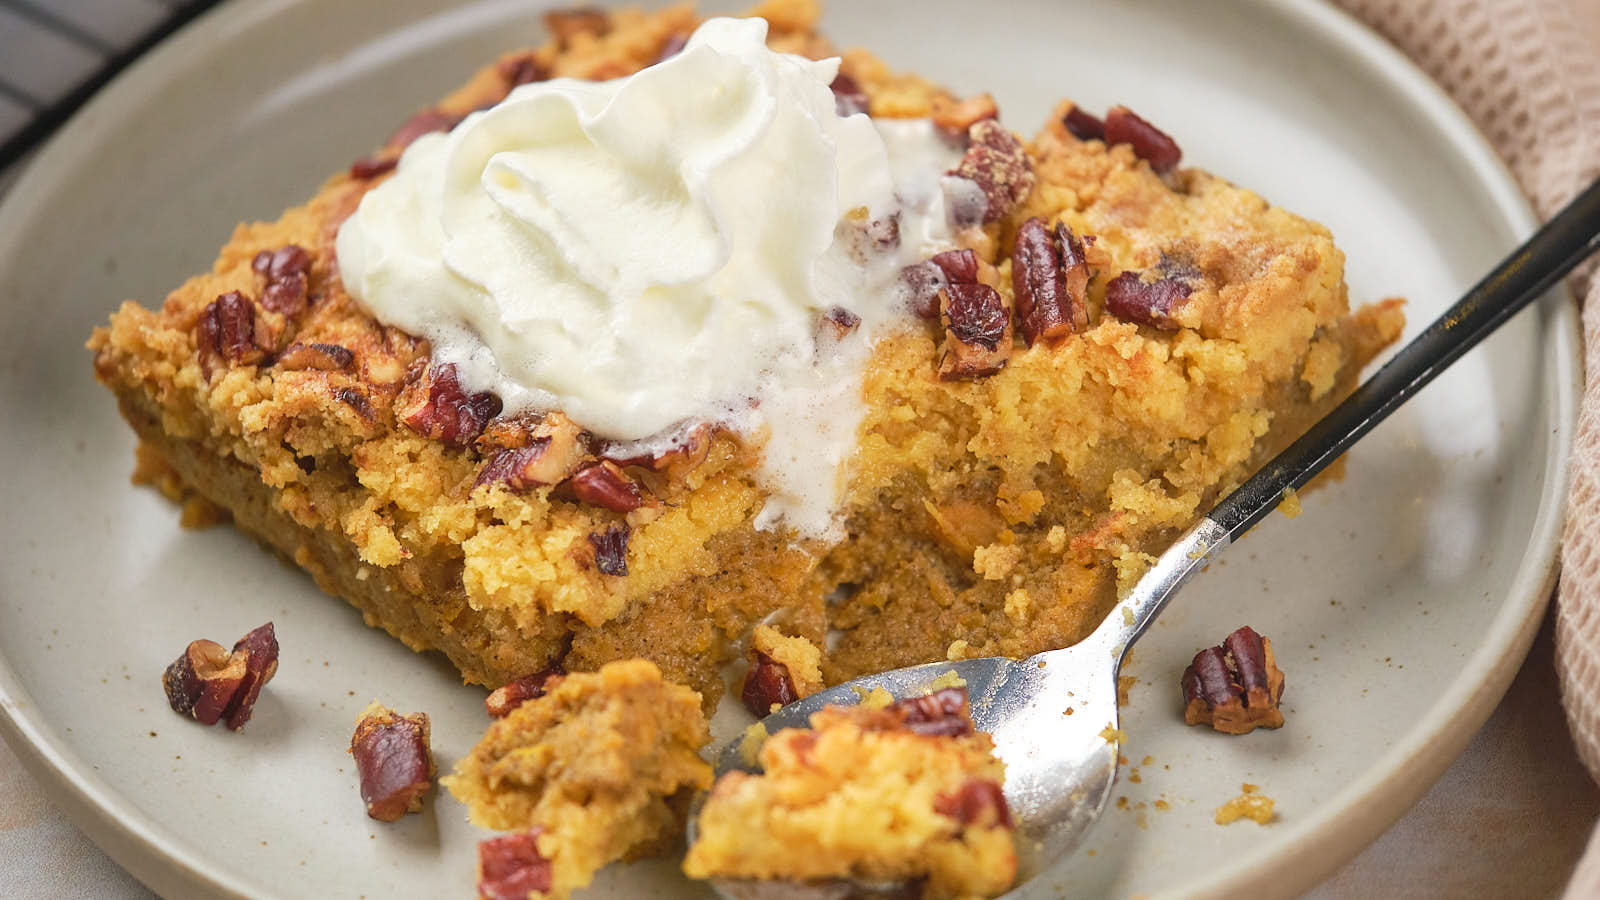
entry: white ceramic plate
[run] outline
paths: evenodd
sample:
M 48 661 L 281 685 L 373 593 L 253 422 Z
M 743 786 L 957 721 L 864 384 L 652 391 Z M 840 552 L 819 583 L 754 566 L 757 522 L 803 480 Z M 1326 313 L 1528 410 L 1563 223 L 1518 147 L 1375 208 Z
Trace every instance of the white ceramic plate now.
M 185 533 L 167 501 L 127 483 L 133 439 L 93 380 L 82 341 L 124 296 L 155 303 L 188 273 L 205 268 L 236 220 L 274 216 L 497 51 L 541 39 L 535 2 L 479 2 L 441 11 L 425 0 L 234 0 L 161 48 L 102 93 L 40 155 L 0 208 L 0 423 L 0 730 L 74 821 L 148 885 L 171 896 L 469 897 L 478 834 L 448 797 L 396 826 L 366 820 L 344 750 L 355 712 L 372 697 L 434 715 L 436 751 L 448 767 L 484 726 L 480 690 L 464 688 L 441 660 L 411 654 L 228 528 Z M 1084 851 L 1026 896 L 1218 895 L 1246 886 L 1262 897 L 1294 894 L 1325 876 L 1404 812 L 1459 752 L 1510 681 L 1545 603 L 1559 528 L 1579 372 L 1574 311 L 1554 296 L 1510 324 L 1354 450 L 1345 482 L 1311 497 L 1297 522 L 1275 517 L 1192 586 L 1138 649 L 1126 727 L 1133 770 Z M 1191 162 L 1330 226 L 1347 255 L 1352 299 L 1409 296 L 1413 334 L 1532 227 L 1525 201 L 1462 114 L 1396 52 L 1331 9 L 1311 2 L 1017 2 L 976 7 L 962 1 L 835 3 L 826 23 L 832 35 L 965 90 L 993 89 L 1012 126 L 1031 132 L 1059 95 L 1096 108 L 1123 101 L 1179 137 Z M 1177 715 L 1176 677 L 1192 653 L 1244 622 L 1273 637 L 1288 676 L 1287 727 L 1238 739 L 1183 727 Z M 229 640 L 270 617 L 285 648 L 280 671 L 243 735 L 198 727 L 166 710 L 157 675 L 191 637 Z M 589 898 L 702 897 L 664 862 L 608 870 Z M 1275 824 L 1214 826 L 1211 812 L 1244 782 L 1256 783 L 1279 804 Z

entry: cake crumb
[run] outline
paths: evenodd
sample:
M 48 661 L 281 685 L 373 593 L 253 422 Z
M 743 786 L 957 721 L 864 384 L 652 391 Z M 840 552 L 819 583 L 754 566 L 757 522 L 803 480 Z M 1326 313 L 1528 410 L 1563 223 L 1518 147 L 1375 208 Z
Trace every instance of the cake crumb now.
M 748 727 L 744 732 L 739 745 L 739 751 L 740 757 L 744 764 L 753 768 L 757 766 L 760 749 L 769 736 L 768 730 L 763 722 L 757 721 Z
M 967 681 L 958 675 L 956 671 L 952 669 L 940 675 L 928 685 L 927 694 L 944 688 L 955 687 L 963 687 L 967 686 Z
M 1274 802 L 1271 798 L 1259 793 L 1259 786 L 1246 783 L 1241 785 L 1241 794 L 1216 809 L 1214 817 L 1215 825 L 1227 825 L 1241 818 L 1249 818 L 1262 825 L 1270 824 L 1274 817 Z
M 1302 506 L 1297 493 L 1294 489 L 1286 487 L 1283 491 L 1282 499 L 1277 508 L 1282 514 L 1291 519 L 1298 517 L 1302 511 Z
M 960 660 L 966 658 L 969 645 L 967 641 L 963 639 L 957 639 L 948 646 L 946 653 L 947 660 L 954 661 Z

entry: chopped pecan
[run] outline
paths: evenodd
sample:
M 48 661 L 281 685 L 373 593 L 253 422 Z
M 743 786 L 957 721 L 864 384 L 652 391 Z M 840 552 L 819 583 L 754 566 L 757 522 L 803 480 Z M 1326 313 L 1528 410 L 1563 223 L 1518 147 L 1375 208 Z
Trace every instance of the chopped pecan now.
M 213 725 L 219 720 L 243 681 L 246 665 L 244 657 L 236 658 L 220 644 L 204 639 L 191 642 L 183 654 L 167 667 L 161 679 L 172 711 L 191 716 L 204 725 Z
M 800 699 L 788 667 L 762 651 L 752 648 L 748 651 L 749 667 L 742 686 L 741 699 L 746 709 L 759 718 L 764 718 L 777 708 L 795 702 Z
M 1082 243 L 1064 223 L 1058 222 L 1053 229 L 1047 229 L 1042 219 L 1033 216 L 1018 231 L 1012 256 L 1012 276 L 1017 316 L 1026 343 L 1030 346 L 1040 340 L 1055 342 L 1071 333 L 1084 331 L 1088 325 L 1086 298 L 1089 272 Z
M 627 550 L 631 530 L 626 523 L 609 527 L 601 532 L 592 532 L 586 537 L 593 548 L 596 567 L 604 574 L 615 576 L 624 576 L 628 575 Z
M 819 318 L 817 333 L 818 339 L 828 339 L 835 342 L 843 340 L 858 328 L 861 321 L 860 317 L 840 306 L 833 306 Z
M 709 452 L 713 428 L 708 424 L 701 423 L 681 429 L 664 449 L 654 448 L 642 451 L 637 444 L 623 444 L 608 442 L 601 445 L 598 455 L 615 463 L 620 466 L 645 468 L 651 471 L 671 473 L 685 471 L 698 465 L 705 460 Z
M 483 429 L 488 421 L 500 411 L 502 403 L 498 397 L 488 392 L 469 394 L 461 387 L 454 363 L 430 367 L 402 391 L 396 402 L 396 416 L 419 434 L 459 447 L 469 446 Z
M 464 115 L 431 108 L 415 113 L 399 126 L 386 140 L 386 146 L 402 151 L 418 138 L 427 133 L 449 131 L 462 121 Z
M 543 21 L 546 27 L 555 37 L 561 46 L 565 47 L 580 35 L 604 36 L 610 29 L 610 21 L 605 12 L 597 8 L 588 6 L 577 6 L 561 9 L 552 10 L 543 14 Z
M 256 343 L 256 312 L 254 304 L 239 291 L 231 291 L 220 295 L 204 308 L 197 322 L 196 341 L 201 364 L 208 374 L 223 365 L 253 365 L 265 360 L 266 352 Z
M 540 854 L 536 841 L 542 829 L 536 827 L 529 831 L 500 836 L 480 842 L 477 890 L 483 900 L 527 900 L 530 896 L 548 891 L 553 883 L 552 863 Z
M 942 269 L 930 259 L 904 267 L 901 271 L 900 277 L 907 299 L 907 304 L 912 313 L 920 318 L 929 319 L 938 318 L 940 310 L 939 295 L 947 281 Z
M 475 448 L 482 454 L 488 456 L 499 450 L 512 449 L 527 446 L 533 439 L 535 430 L 541 423 L 544 417 L 542 413 L 526 411 L 498 416 L 489 422 L 474 442 Z
M 975 252 L 970 249 L 957 249 L 936 254 L 929 260 L 939 267 L 948 281 L 953 284 L 978 284 L 978 261 Z
M 262 250 L 252 260 L 252 268 L 263 281 L 260 302 L 263 307 L 286 316 L 296 316 L 305 309 L 308 303 L 311 260 L 309 253 L 299 246 L 290 244 L 273 251 Z
M 1007 364 L 1012 347 L 1012 327 L 1010 313 L 998 291 L 986 284 L 950 284 L 941 292 L 943 316 L 946 327 L 946 339 L 939 373 L 942 380 L 968 380 L 995 374 Z
M 1104 140 L 1109 144 L 1127 143 L 1131 146 L 1136 156 L 1147 161 L 1157 174 L 1169 172 L 1179 164 L 1182 155 L 1180 147 L 1170 136 L 1127 108 L 1119 105 L 1111 108 L 1107 113 L 1104 123 Z
M 243 636 L 230 651 L 209 640 L 192 641 L 180 657 L 167 667 L 162 678 L 169 704 L 175 712 L 191 716 L 203 724 L 212 725 L 223 719 L 231 730 L 239 730 L 248 722 L 261 689 L 274 675 L 277 667 L 278 647 L 271 622 Z
M 389 172 L 396 168 L 398 161 L 398 156 L 394 155 L 372 154 L 355 160 L 349 168 L 349 175 L 352 179 L 361 180 L 368 180 Z
M 898 247 L 900 243 L 900 214 L 896 212 L 888 216 L 871 220 L 864 225 L 859 233 L 865 250 L 882 251 Z
M 1063 126 L 1073 135 L 1081 141 L 1106 139 L 1105 123 L 1100 118 L 1089 113 L 1076 104 L 1062 117 Z
M 1279 706 L 1285 682 L 1283 673 L 1276 665 L 1270 641 L 1246 625 L 1229 634 L 1222 645 L 1200 650 L 1183 674 L 1181 684 L 1185 705 L 1184 719 L 1187 724 L 1208 724 L 1218 731 L 1231 734 L 1245 734 L 1258 727 L 1277 728 L 1285 723 Z
M 1011 132 L 990 118 L 973 123 L 969 131 L 970 144 L 960 163 L 946 174 L 973 181 L 981 191 L 986 201 L 981 220 L 984 224 L 996 221 L 1025 200 L 1036 182 L 1033 167 L 1023 146 Z
M 492 692 L 485 700 L 485 711 L 493 718 L 504 718 L 526 701 L 542 697 L 557 685 L 567 672 L 559 662 L 549 667 L 501 686 Z
M 525 492 L 539 486 L 553 485 L 568 479 L 578 468 L 587 454 L 585 435 L 582 429 L 560 412 L 551 412 L 543 417 L 532 429 L 525 444 L 499 451 L 486 462 L 476 479 L 475 486 L 490 484 L 504 484 L 514 492 Z
M 996 119 L 998 115 L 998 106 L 990 93 L 982 93 L 967 98 L 957 99 L 944 96 L 934 96 L 931 105 L 931 117 L 935 126 L 949 135 L 959 137 L 968 135 L 972 126 L 980 121 Z
M 400 715 L 374 701 L 359 716 L 351 741 L 349 752 L 353 755 L 359 776 L 361 796 L 369 817 L 384 822 L 399 821 L 406 813 L 421 812 L 423 797 L 431 787 L 435 771 L 430 746 L 430 719 L 425 713 Z
M 327 371 L 346 370 L 354 364 L 354 353 L 341 345 L 322 343 L 305 343 L 295 342 L 288 347 L 276 358 L 276 366 L 286 370 L 300 370 L 313 369 Z
M 935 812 L 954 819 L 963 826 L 996 827 L 1012 828 L 1013 822 L 1001 786 L 991 779 L 972 777 L 953 793 L 941 795 L 934 799 Z
M 507 92 L 521 85 L 547 80 L 550 75 L 532 53 L 523 53 L 501 61 L 497 66 L 497 71 L 506 83 Z
M 655 62 L 660 63 L 681 53 L 687 43 L 689 36 L 686 32 L 678 31 L 669 35 L 658 53 Z
M 906 728 L 916 733 L 928 736 L 959 736 L 975 733 L 971 717 L 966 687 L 947 687 L 922 696 L 902 699 L 894 702 L 889 708 L 899 713 Z
M 345 386 L 334 389 L 333 396 L 337 401 L 349 407 L 362 419 L 369 422 L 376 421 L 376 415 L 365 391 L 361 388 L 353 386 Z
M 643 504 L 643 495 L 638 485 L 624 473 L 618 465 L 608 460 L 603 460 L 579 470 L 570 477 L 570 487 L 579 501 L 621 513 L 631 512 Z
M 841 71 L 830 84 L 830 88 L 834 95 L 837 114 L 842 117 L 862 113 L 868 113 L 870 108 L 870 99 L 855 79 Z
M 269 622 L 248 633 L 235 643 L 232 651 L 234 655 L 244 654 L 246 661 L 246 672 L 238 690 L 225 713 L 227 727 L 236 731 L 240 730 L 251 718 L 255 704 L 263 687 L 274 677 L 278 666 L 279 647 L 273 624 Z
M 1178 330 L 1182 326 L 1172 313 L 1191 293 L 1189 284 L 1177 277 L 1163 277 L 1151 282 L 1144 281 L 1136 271 L 1124 271 L 1107 283 L 1105 293 L 1105 308 L 1107 313 L 1119 319 L 1164 330 Z

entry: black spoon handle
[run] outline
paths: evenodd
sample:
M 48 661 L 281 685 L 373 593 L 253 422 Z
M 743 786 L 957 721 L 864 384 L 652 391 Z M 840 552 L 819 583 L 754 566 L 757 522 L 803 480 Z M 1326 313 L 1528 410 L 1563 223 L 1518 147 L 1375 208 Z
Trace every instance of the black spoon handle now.
M 1301 487 L 1455 361 L 1562 278 L 1600 246 L 1600 181 L 1595 181 L 1338 406 L 1215 507 L 1208 517 L 1227 530 L 1230 540 L 1236 540 L 1275 508 L 1287 490 Z

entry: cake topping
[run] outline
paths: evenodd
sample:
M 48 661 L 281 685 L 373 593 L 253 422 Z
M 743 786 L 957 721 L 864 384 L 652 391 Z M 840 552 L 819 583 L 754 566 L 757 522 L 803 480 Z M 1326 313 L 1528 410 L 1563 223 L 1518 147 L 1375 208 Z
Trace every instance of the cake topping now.
M 250 365 L 263 361 L 267 354 L 256 342 L 256 312 L 254 303 L 238 291 L 230 291 L 220 295 L 203 309 L 196 326 L 196 341 L 202 367 L 210 374 L 223 365 Z
M 975 122 L 968 131 L 970 144 L 960 163 L 948 174 L 974 182 L 985 200 L 978 220 L 985 224 L 999 220 L 1028 196 L 1035 182 L 1035 175 L 1025 150 L 1015 136 L 993 119 L 982 119 Z
M 594 552 L 596 568 L 606 575 L 623 576 L 628 575 L 627 554 L 628 544 L 631 530 L 627 523 L 609 527 L 603 531 L 590 533 L 587 538 Z
M 628 77 L 602 83 L 557 78 L 516 87 L 500 104 L 471 114 L 449 133 L 422 134 L 406 149 L 395 175 L 369 192 L 338 234 L 339 269 L 349 292 L 380 320 L 431 340 L 436 367 L 453 366 L 464 396 L 496 395 L 509 410 L 561 410 L 598 438 L 622 442 L 658 439 L 689 422 L 722 423 L 762 449 L 760 476 L 771 495 L 757 526 L 785 525 L 808 537 L 838 537 L 834 509 L 861 415 L 860 376 L 873 340 L 905 320 L 899 271 L 906 263 L 953 245 L 941 180 L 966 181 L 998 191 L 984 209 L 1014 201 L 1024 176 L 1013 165 L 1021 146 L 998 126 L 978 124 L 966 164 L 927 120 L 883 124 L 854 113 L 859 87 L 838 78 L 838 60 L 813 61 L 768 50 L 763 20 L 712 19 L 700 27 L 677 54 Z M 817 341 L 817 317 L 840 305 L 862 319 L 844 340 Z M 559 22 L 568 40 L 586 31 L 588 18 L 569 14 Z M 426 415 L 422 430 L 447 432 Z M 954 166 L 962 178 L 941 179 Z
M 446 363 L 428 368 L 397 397 L 396 412 L 399 418 L 414 430 L 431 438 L 459 446 L 468 446 L 482 432 L 488 421 L 501 410 L 501 401 L 490 392 L 469 393 L 461 386 L 455 364 Z
M 1026 221 L 1017 232 L 1012 259 L 1012 279 L 1018 319 L 1024 338 L 1030 346 L 1041 339 L 1053 343 L 1068 334 L 1085 330 L 1088 325 L 1086 298 L 1089 270 L 1082 241 L 1063 223 L 1057 222 L 1053 229 L 1047 228 L 1042 219 L 1035 217 Z
M 1118 105 L 1109 110 L 1104 121 L 1104 139 L 1108 144 L 1126 143 L 1130 145 L 1137 156 L 1147 161 L 1156 173 L 1165 173 L 1175 168 L 1181 160 L 1181 149 L 1170 136 L 1126 107 Z
M 742 686 L 741 699 L 746 709 L 759 718 L 767 716 L 776 709 L 800 699 L 788 667 L 762 651 L 753 648 L 748 651 L 749 667 Z
M 1181 277 L 1160 277 L 1153 281 L 1144 281 L 1138 272 L 1124 271 L 1107 283 L 1105 293 L 1105 308 L 1108 313 L 1119 319 L 1164 330 L 1177 330 L 1182 326 L 1173 315 L 1174 311 L 1190 294 L 1191 288 Z
M 566 672 L 563 666 L 559 663 L 508 683 L 493 691 L 485 700 L 485 710 L 491 718 L 502 718 L 508 715 L 524 702 L 541 697 L 558 684 Z
M 483 900 L 525 900 L 533 894 L 545 892 L 551 888 L 553 879 L 552 863 L 543 857 L 538 850 L 537 839 L 542 830 L 536 827 L 529 831 L 510 834 L 482 841 L 479 845 L 479 878 L 477 889 Z

